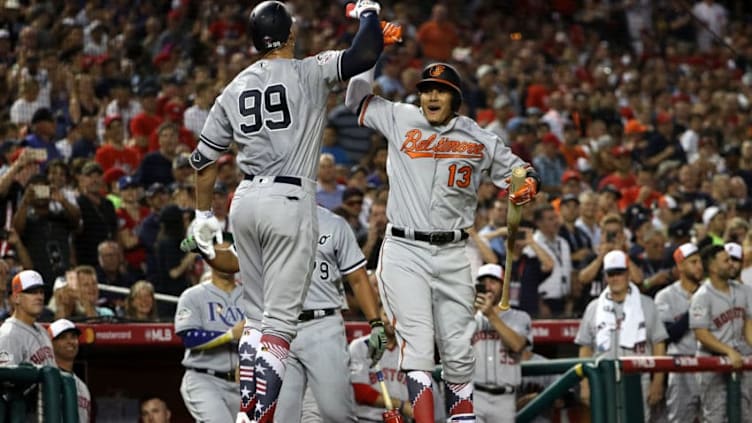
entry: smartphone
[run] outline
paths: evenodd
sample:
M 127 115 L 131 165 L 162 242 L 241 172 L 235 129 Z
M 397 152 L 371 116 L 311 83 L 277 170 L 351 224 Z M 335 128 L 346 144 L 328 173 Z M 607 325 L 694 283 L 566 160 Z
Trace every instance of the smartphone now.
M 481 282 L 477 282 L 475 285 L 476 293 L 479 294 L 484 294 L 487 292 L 485 283 Z
M 526 232 L 522 231 L 518 231 L 517 233 L 516 231 L 516 235 L 515 239 L 518 240 L 522 240 L 526 239 Z
M 606 237 L 606 241 L 610 243 L 615 241 L 616 237 L 617 234 L 614 232 L 607 232 Z
M 33 186 L 35 197 L 38 199 L 48 199 L 50 196 L 50 189 L 49 185 L 35 185 Z

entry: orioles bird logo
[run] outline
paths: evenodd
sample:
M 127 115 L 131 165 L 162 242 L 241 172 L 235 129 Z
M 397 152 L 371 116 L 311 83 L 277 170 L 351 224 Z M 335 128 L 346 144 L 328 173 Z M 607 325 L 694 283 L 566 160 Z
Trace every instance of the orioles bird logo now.
M 439 77 L 445 70 L 445 66 L 441 65 L 436 65 L 429 71 L 430 76 L 435 77 Z

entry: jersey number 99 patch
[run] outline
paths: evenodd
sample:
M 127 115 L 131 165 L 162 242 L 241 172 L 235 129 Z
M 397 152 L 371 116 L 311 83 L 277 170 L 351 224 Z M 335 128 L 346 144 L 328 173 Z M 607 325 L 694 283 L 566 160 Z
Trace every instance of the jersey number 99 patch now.
M 280 84 L 268 86 L 263 92 L 258 89 L 247 90 L 242 92 L 239 97 L 239 111 L 242 116 L 248 119 L 250 123 L 241 123 L 240 128 L 241 132 L 245 134 L 251 134 L 259 131 L 264 125 L 270 130 L 279 130 L 288 128 L 291 123 L 291 115 L 288 104 L 285 85 Z M 262 107 L 267 114 L 268 119 L 264 120 L 262 116 Z

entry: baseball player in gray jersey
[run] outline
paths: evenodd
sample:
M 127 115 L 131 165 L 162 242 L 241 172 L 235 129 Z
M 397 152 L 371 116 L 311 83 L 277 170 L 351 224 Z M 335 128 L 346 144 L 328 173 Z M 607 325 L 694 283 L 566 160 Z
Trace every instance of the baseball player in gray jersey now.
M 366 317 L 370 320 L 379 319 L 377 301 L 370 286 L 365 268 L 366 260 L 348 223 L 341 217 L 320 206 L 318 208 L 319 233 L 313 274 L 310 287 L 299 320 L 298 333 L 291 346 L 287 369 L 279 399 L 279 407 L 274 420 L 279 423 L 292 423 L 301 421 L 302 405 L 306 386 L 310 387 L 324 422 L 339 423 L 356 421 L 354 397 L 348 370 L 349 357 L 344 322 L 340 312 L 344 302 L 343 279 L 349 283 Z M 386 334 L 382 340 L 375 340 L 383 346 L 379 350 L 367 349 L 372 364 L 378 361 L 386 346 Z M 375 342 L 369 334 L 369 347 Z
M 665 341 L 668 337 L 664 326 L 658 319 L 658 313 L 652 299 L 641 294 L 637 286 L 629 281 L 628 272 L 629 260 L 626 254 L 618 249 L 606 254 L 603 258 L 603 269 L 608 287 L 595 299 L 588 304 L 574 341 L 580 347 L 579 356 L 583 358 L 596 357 L 617 358 L 623 356 L 665 356 Z M 665 374 L 656 372 L 651 380 L 649 374 L 644 374 L 642 380 L 643 405 L 645 421 L 650 422 L 650 407 L 659 404 L 663 397 Z M 589 404 L 590 392 L 588 381 L 584 379 L 581 383 L 581 399 L 585 404 Z
M 36 322 L 44 310 L 44 285 L 42 277 L 38 272 L 31 270 L 24 270 L 15 275 L 11 283 L 11 299 L 14 309 L 12 316 L 4 321 L 0 328 L 0 366 L 11 366 L 23 363 L 29 363 L 39 366 L 56 366 L 51 340 L 46 330 Z M 34 415 L 41 410 L 41 397 L 36 390 L 27 395 L 31 400 L 27 403 L 29 415 Z M 36 396 L 36 402 L 32 399 Z
M 676 248 L 673 257 L 680 276 L 679 280 L 659 291 L 655 297 L 655 302 L 659 315 L 665 326 L 669 336 L 667 354 L 677 356 L 695 356 L 697 349 L 697 342 L 693 332 L 689 328 L 689 307 L 692 296 L 698 288 L 704 274 L 700 255 L 697 246 L 691 243 L 685 243 Z M 701 411 L 699 390 L 697 386 L 695 374 L 691 373 L 669 373 L 666 397 L 666 403 L 668 411 L 668 420 L 672 422 L 693 422 L 695 418 L 699 419 Z
M 288 423 L 301 421 L 302 403 L 307 386 L 311 388 L 324 422 L 340 422 L 355 421 L 355 406 L 349 377 L 346 333 L 340 310 L 344 303 L 342 280 L 346 280 L 350 285 L 366 317 L 372 320 L 379 319 L 377 300 L 373 294 L 364 266 L 366 262 L 351 228 L 345 220 L 318 205 L 319 234 L 315 264 L 312 280 L 299 320 L 298 333 L 291 345 L 288 367 L 279 397 L 279 405 L 274 421 Z M 238 268 L 238 260 L 233 248 L 225 243 L 216 247 L 216 258 L 208 260 L 212 268 L 234 273 Z M 372 364 L 379 360 L 387 343 L 387 337 L 383 331 L 373 330 L 368 337 L 368 355 Z M 240 346 L 240 375 L 248 371 L 253 364 L 247 358 L 249 343 Z M 190 237 L 180 247 L 187 251 L 192 250 L 192 242 Z M 241 391 L 242 399 L 247 399 L 247 392 Z
M 181 384 L 180 391 L 187 409 L 196 420 L 209 423 L 234 421 L 240 404 L 240 397 L 234 371 L 238 365 L 237 342 L 242 333 L 245 321 L 241 307 L 242 290 L 235 282 L 233 273 L 227 273 L 212 269 L 211 280 L 196 285 L 184 291 L 180 296 L 175 317 L 175 331 L 183 340 L 186 349 L 182 363 L 186 370 Z M 230 333 L 230 338 L 224 335 Z
M 474 359 L 470 342 L 475 329 L 473 318 L 474 287 L 465 245 L 468 236 L 465 230 L 473 225 L 477 203 L 477 189 L 485 172 L 497 186 L 508 187 L 507 179 L 514 167 L 528 166 L 528 175 L 522 188 L 509 197 L 514 203 L 523 204 L 531 200 L 537 191 L 538 179 L 532 168 L 513 153 L 498 136 L 481 128 L 472 119 L 456 114 L 461 102 L 460 77 L 456 70 L 447 64 L 437 63 L 425 68 L 417 85 L 420 96 L 420 107 L 390 101 L 372 94 L 373 71 L 369 71 L 350 80 L 345 104 L 358 114 L 360 124 L 379 131 L 387 138 L 389 144 L 387 171 L 391 184 L 387 208 L 388 225 L 377 272 L 381 297 L 388 316 L 394 322 L 402 353 L 400 366 L 408 375 L 408 387 L 416 421 L 420 423 L 433 422 L 433 396 L 430 373 L 434 366 L 434 339 L 437 343 L 442 361 L 448 415 L 452 421 L 473 421 L 472 386 Z
M 368 0 L 358 0 L 351 15 L 360 19 L 360 28 L 348 50 L 324 52 L 299 61 L 293 58 L 297 30 L 287 6 L 274 0 L 259 3 L 251 12 L 249 25 L 250 35 L 262 58 L 238 74 L 217 99 L 210 111 L 190 161 L 197 172 L 196 211 L 193 234 L 201 250 L 210 258 L 214 257 L 214 240 L 221 241 L 221 226 L 210 210 L 213 188 L 217 175 L 216 160 L 235 142 L 239 148 L 237 164 L 245 176 L 235 192 L 230 212 L 230 224 L 239 256 L 244 295 L 244 312 L 250 327 L 243 335 L 250 347 L 245 353 L 254 363 L 253 369 L 241 373 L 241 391 L 250 393 L 249 400 L 241 400 L 241 412 L 261 423 L 271 422 L 285 371 L 285 363 L 311 276 L 318 230 L 315 212 L 315 195 L 318 157 L 325 120 L 325 107 L 329 91 L 333 85 L 373 66 L 383 47 L 383 37 L 378 19 L 379 4 Z
M 74 378 L 76 384 L 79 422 L 82 423 L 89 423 L 91 420 L 91 398 L 89 390 L 87 386 L 73 371 L 74 361 L 79 350 L 79 337 L 81 332 L 74 323 L 66 319 L 59 319 L 50 324 L 48 331 L 52 339 L 54 354 L 56 362 L 60 370 L 69 374 Z
M 521 384 L 521 355 L 524 349 L 532 344 L 531 318 L 526 312 L 514 309 L 503 311 L 498 307 L 502 295 L 503 271 L 501 266 L 494 264 L 486 264 L 479 269 L 477 277 L 478 285 L 475 306 L 478 310 L 475 316 L 477 329 L 472 339 L 476 365 L 473 379 L 475 390 L 474 405 L 477 423 L 511 423 L 515 422 L 516 406 L 516 394 Z
M 708 277 L 692 297 L 690 305 L 689 326 L 693 330 L 698 342 L 697 356 L 726 355 L 735 368 L 742 366 L 742 356 L 739 351 L 744 348 L 744 343 L 752 344 L 752 300 L 745 289 L 738 283 L 729 279 L 733 270 L 728 254 L 722 245 L 711 245 L 700 250 L 704 266 Z M 718 373 L 696 373 L 700 392 L 702 408 L 702 418 L 704 422 L 726 422 L 726 375 Z M 743 391 L 742 416 L 750 416 L 749 393 Z M 740 372 L 743 384 L 748 376 Z
M 11 282 L 12 288 L 11 301 L 14 307 L 13 315 L 4 321 L 0 328 L 0 365 L 5 366 L 16 365 L 22 363 L 29 363 L 39 366 L 56 366 L 52 345 L 48 332 L 36 321 L 44 309 L 44 283 L 40 274 L 32 270 L 24 270 L 15 275 Z

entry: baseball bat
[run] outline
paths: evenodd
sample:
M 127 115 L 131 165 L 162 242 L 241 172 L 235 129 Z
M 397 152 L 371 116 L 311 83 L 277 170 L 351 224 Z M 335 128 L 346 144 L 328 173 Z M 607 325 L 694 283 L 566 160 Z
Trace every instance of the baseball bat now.
M 404 419 L 398 410 L 393 409 L 393 404 L 384 380 L 384 376 L 380 367 L 377 363 L 374 369 L 376 370 L 376 374 L 382 396 L 384 400 L 386 410 L 382 415 L 383 423 L 404 423 Z
M 504 277 L 502 289 L 502 297 L 499 306 L 502 310 L 507 310 L 510 308 L 509 303 L 509 291 L 514 248 L 519 224 L 521 217 L 521 206 L 515 205 L 510 199 L 507 216 L 507 224 L 508 232 L 506 242 L 507 251 L 504 270 Z M 518 167 L 513 169 L 510 179 L 509 194 L 515 193 L 525 182 L 527 172 L 523 167 Z

